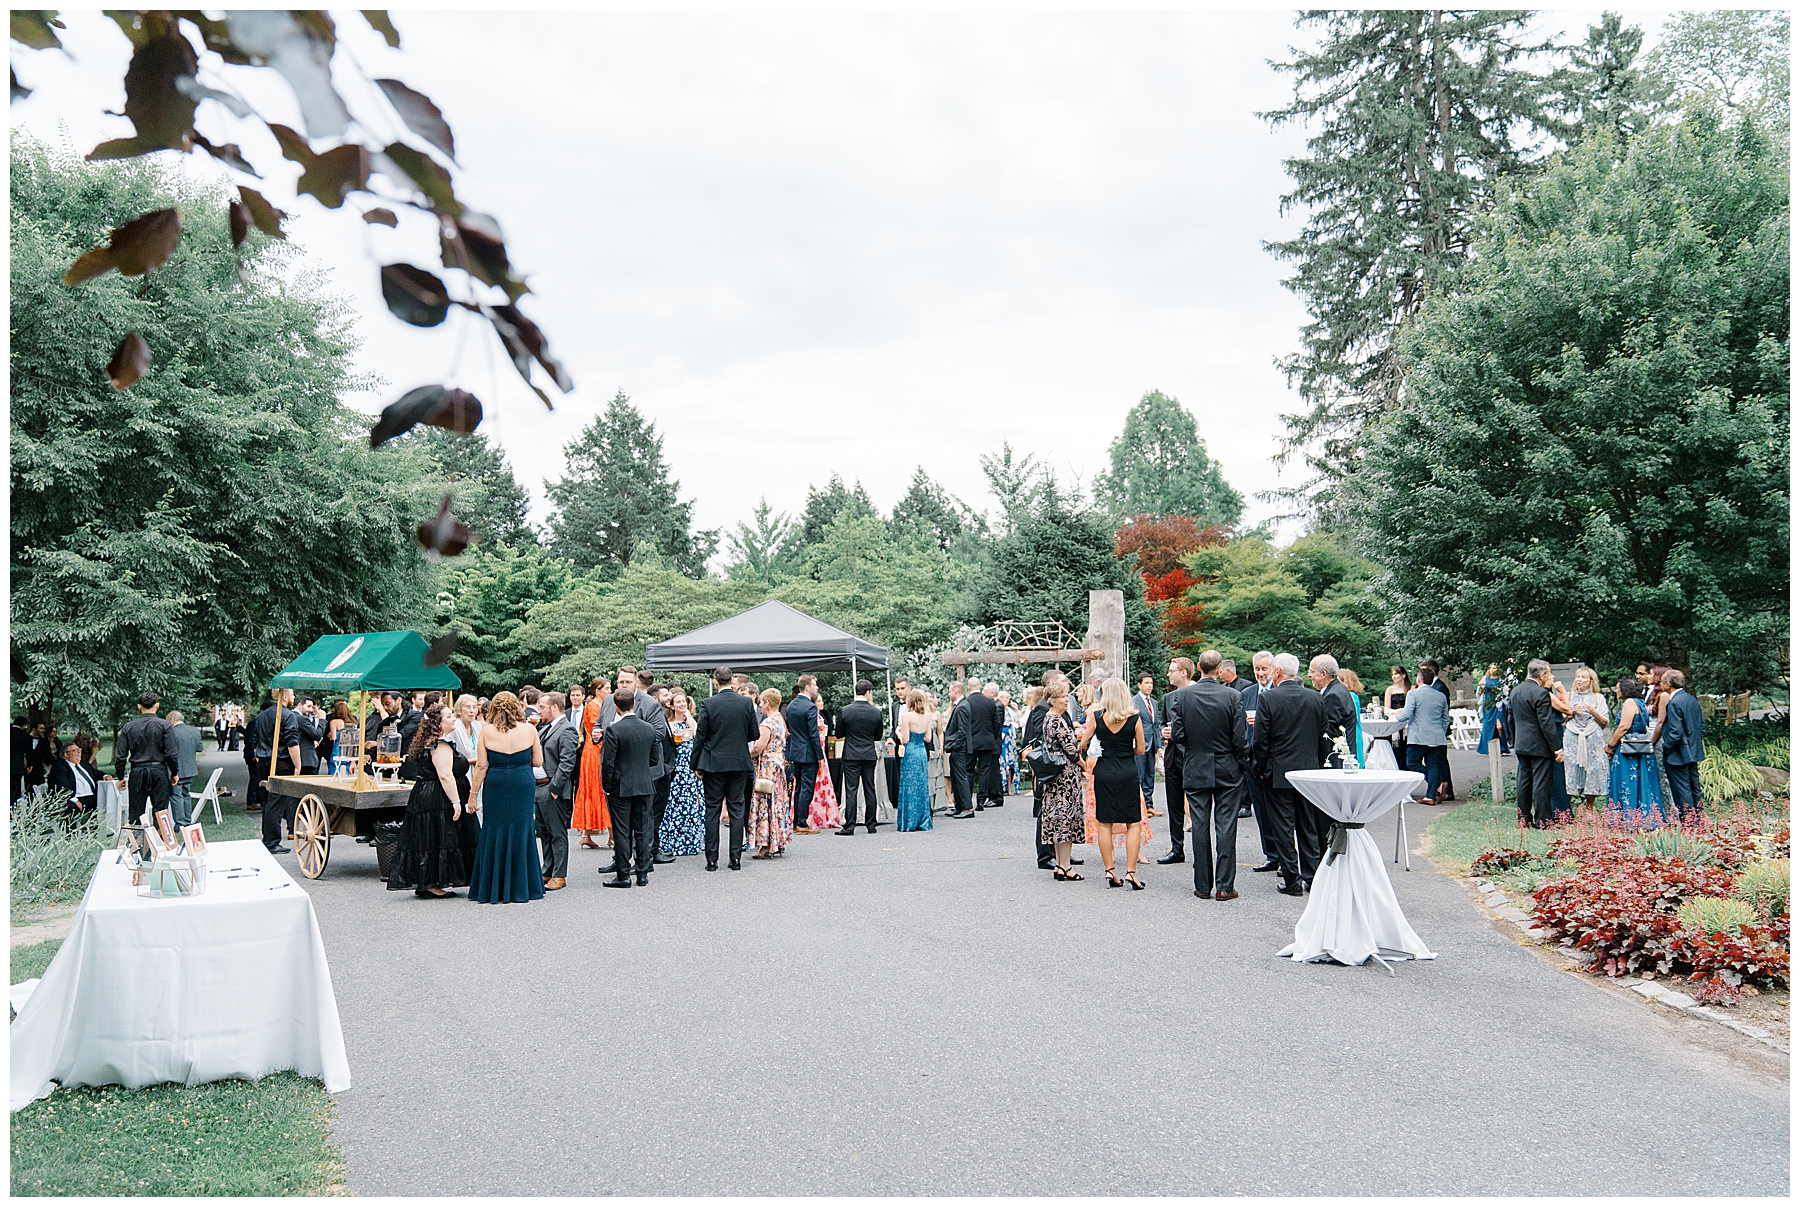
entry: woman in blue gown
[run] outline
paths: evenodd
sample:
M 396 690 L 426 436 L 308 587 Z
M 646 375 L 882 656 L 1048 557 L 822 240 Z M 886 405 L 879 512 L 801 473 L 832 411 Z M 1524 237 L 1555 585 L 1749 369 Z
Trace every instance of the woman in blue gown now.
M 658 834 L 658 852 L 665 855 L 682 856 L 702 853 L 704 842 L 704 806 L 702 786 L 691 767 L 692 743 L 697 724 L 691 714 L 689 697 L 678 687 L 671 693 L 668 714 L 670 728 L 677 743 L 675 769 L 672 775 L 666 809 Z
M 1662 799 L 1654 754 L 1649 750 L 1647 716 L 1642 698 L 1643 688 L 1634 678 L 1625 677 L 1618 684 L 1621 707 L 1619 724 L 1607 748 L 1612 755 L 1609 784 L 1609 809 L 1620 812 L 1626 822 L 1649 826 L 1660 825 L 1662 820 Z
M 908 709 L 903 715 L 895 736 L 902 746 L 899 798 L 897 810 L 897 829 L 902 832 L 932 829 L 926 733 L 937 725 L 935 716 L 927 712 L 925 692 L 915 687 L 907 698 Z
M 523 705 L 513 692 L 500 692 L 490 702 L 486 722 L 477 741 L 477 759 L 471 794 L 482 793 L 483 822 L 471 872 L 469 899 L 485 903 L 527 902 L 546 895 L 536 839 L 535 767 L 542 767 L 543 758 L 536 728 L 525 722 Z

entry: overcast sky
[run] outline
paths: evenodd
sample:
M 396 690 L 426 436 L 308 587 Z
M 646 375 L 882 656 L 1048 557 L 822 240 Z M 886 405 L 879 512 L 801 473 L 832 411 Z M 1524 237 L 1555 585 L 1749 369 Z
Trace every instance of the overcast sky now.
M 1299 405 L 1273 362 L 1293 349 L 1305 313 L 1261 243 L 1291 235 L 1301 216 L 1279 214 L 1283 157 L 1301 150 L 1303 131 L 1272 131 L 1254 115 L 1287 99 L 1290 83 L 1267 66 L 1297 38 L 1290 9 L 1263 12 L 898 14 L 394 13 L 403 48 L 392 52 L 351 12 L 340 13 L 339 85 L 356 112 L 379 112 L 364 78 L 395 75 L 434 98 L 455 130 L 463 201 L 498 217 L 534 292 L 524 302 L 578 383 L 550 415 L 516 377 L 491 335 L 455 312 L 447 326 L 420 332 L 390 317 L 380 299 L 375 266 L 402 257 L 435 268 L 435 240 L 423 215 L 392 232 L 291 196 L 294 170 L 267 135 L 204 104 L 201 133 L 240 142 L 269 178 L 265 192 L 295 212 L 292 235 L 359 310 L 360 366 L 387 384 L 354 402 L 370 411 L 413 386 L 441 380 L 475 391 L 543 520 L 543 480 L 561 473 L 561 449 L 621 389 L 655 422 L 699 526 L 731 529 L 762 497 L 792 513 L 834 471 L 862 482 L 883 509 L 899 498 L 917 464 L 980 510 L 993 508 L 977 459 L 1007 441 L 1050 462 L 1064 478 L 1092 482 L 1129 407 L 1153 387 L 1187 404 L 1254 522 L 1272 511 L 1253 495 L 1288 481 L 1274 464 L 1283 412 Z M 130 131 L 118 110 L 129 45 L 98 13 L 65 15 L 73 60 L 13 47 L 15 70 L 36 95 L 11 107 L 14 125 L 80 150 Z M 222 76 L 270 118 L 299 126 L 293 100 L 268 73 L 228 68 Z M 1579 33 L 1597 13 L 1566 12 L 1540 24 Z M 1662 14 L 1629 14 L 1653 30 Z

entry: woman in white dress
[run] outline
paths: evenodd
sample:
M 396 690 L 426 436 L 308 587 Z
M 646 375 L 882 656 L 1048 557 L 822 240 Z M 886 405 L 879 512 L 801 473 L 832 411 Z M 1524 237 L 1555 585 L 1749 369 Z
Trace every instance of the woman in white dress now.
M 1572 693 L 1564 703 L 1563 697 L 1552 697 L 1552 706 L 1567 716 L 1563 738 L 1563 763 L 1568 795 L 1572 798 L 1583 797 L 1590 808 L 1609 793 L 1610 776 L 1606 728 L 1610 721 L 1610 711 L 1605 697 L 1599 690 L 1596 672 L 1584 665 L 1575 672 Z

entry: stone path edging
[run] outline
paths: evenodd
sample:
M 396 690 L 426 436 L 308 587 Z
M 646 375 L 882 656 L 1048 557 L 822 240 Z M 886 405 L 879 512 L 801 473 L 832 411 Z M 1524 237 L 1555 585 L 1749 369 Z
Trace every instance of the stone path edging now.
M 1666 983 L 1645 978 L 1621 978 L 1616 982 L 1640 995 L 1644 999 L 1723 1026 L 1786 1054 L 1791 1051 L 1765 1029 L 1733 1019 L 1712 1007 L 1700 1004 L 1690 996 L 1668 987 Z M 1538 944 L 1548 946 L 1543 930 L 1532 915 L 1514 905 L 1511 897 L 1492 882 L 1476 876 L 1469 876 L 1478 891 L 1482 906 L 1495 915 L 1512 923 Z

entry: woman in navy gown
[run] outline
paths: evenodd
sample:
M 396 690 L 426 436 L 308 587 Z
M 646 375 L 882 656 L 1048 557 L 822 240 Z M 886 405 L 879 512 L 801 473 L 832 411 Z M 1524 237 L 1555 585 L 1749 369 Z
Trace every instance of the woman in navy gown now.
M 543 758 L 536 727 L 525 723 L 523 704 L 512 692 L 501 692 L 492 698 L 478 741 L 472 793 L 482 795 L 483 822 L 470 881 L 469 899 L 485 903 L 523 902 L 542 898 L 545 893 L 536 839 L 535 768 L 542 766 Z
M 902 747 L 899 800 L 897 810 L 897 829 L 902 832 L 932 829 L 926 734 L 936 726 L 936 716 L 926 711 L 926 696 L 923 690 L 914 688 L 907 698 L 908 709 L 902 716 L 895 737 Z

